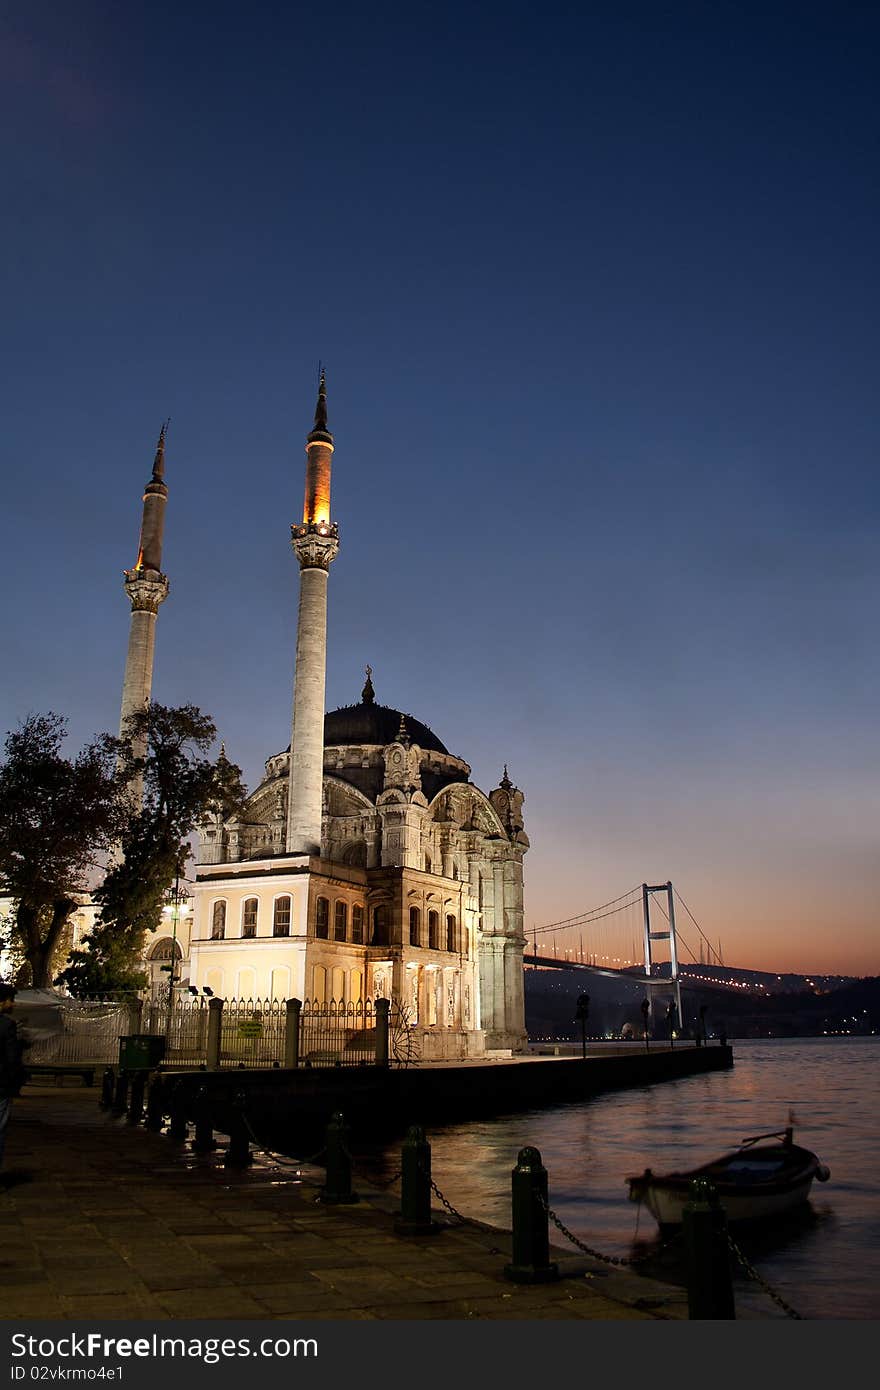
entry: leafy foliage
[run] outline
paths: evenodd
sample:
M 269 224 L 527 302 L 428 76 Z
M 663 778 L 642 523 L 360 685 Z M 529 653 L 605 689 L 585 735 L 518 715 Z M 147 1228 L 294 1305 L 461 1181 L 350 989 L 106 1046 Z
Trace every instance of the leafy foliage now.
M 88 875 L 121 832 L 131 811 L 123 792 L 126 771 L 117 768 L 118 742 L 107 734 L 95 738 L 73 760 L 62 757 L 61 746 L 67 731 L 64 718 L 52 712 L 28 717 L 5 741 L 5 760 L 0 769 L 0 891 L 12 898 L 16 906 L 15 932 L 28 964 L 33 985 L 43 987 L 50 983 L 52 960 L 79 895 L 88 891 Z
M 193 705 L 170 708 L 154 702 L 129 720 L 122 759 L 123 776 L 129 784 L 143 778 L 142 808 L 133 811 L 121 840 L 120 854 L 94 895 L 101 908 L 95 926 L 60 977 L 75 994 L 141 988 L 147 980 L 140 963 L 147 934 L 158 927 L 169 890 L 184 873 L 189 851 L 188 838 L 205 815 L 217 810 L 228 816 L 242 805 L 245 794 L 239 768 L 229 762 L 223 751 L 215 762 L 203 756 L 217 738 L 214 722 Z M 131 748 L 146 747 L 145 758 L 136 757 Z

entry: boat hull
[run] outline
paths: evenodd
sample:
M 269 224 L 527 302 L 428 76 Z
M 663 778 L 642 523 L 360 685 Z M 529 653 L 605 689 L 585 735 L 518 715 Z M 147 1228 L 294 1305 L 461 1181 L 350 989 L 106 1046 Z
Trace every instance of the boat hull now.
M 814 1178 L 824 1182 L 830 1173 L 813 1152 L 789 1143 L 743 1148 L 688 1172 L 655 1174 L 648 1168 L 643 1174 L 628 1178 L 630 1199 L 645 1205 L 662 1227 L 680 1225 L 685 1205 L 693 1200 L 693 1183 L 700 1178 L 709 1184 L 730 1222 L 761 1221 L 780 1216 L 807 1202 Z
M 808 1199 L 813 1180 L 811 1175 L 803 1181 L 795 1184 L 787 1192 L 775 1194 L 747 1194 L 716 1188 L 717 1196 L 729 1222 L 737 1222 L 773 1219 L 804 1203 Z M 643 1202 L 661 1226 L 681 1225 L 683 1208 L 692 1198 L 688 1191 L 664 1187 L 660 1182 L 642 1185 L 631 1180 L 630 1200 Z

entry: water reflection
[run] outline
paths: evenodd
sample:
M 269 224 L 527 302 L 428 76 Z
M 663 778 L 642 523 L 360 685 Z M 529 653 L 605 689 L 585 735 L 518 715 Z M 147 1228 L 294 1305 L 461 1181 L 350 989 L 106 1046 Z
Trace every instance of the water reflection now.
M 752 1135 L 783 1128 L 791 1107 L 797 1119 L 796 1138 L 831 1167 L 831 1182 L 813 1187 L 810 1205 L 784 1222 L 740 1236 L 740 1245 L 762 1274 L 803 1316 L 815 1318 L 867 1318 L 880 1316 L 880 1139 L 875 1100 L 880 1038 L 741 1042 L 734 1045 L 734 1069 L 596 1097 L 586 1103 L 573 1103 L 429 1131 L 434 1180 L 456 1208 L 485 1222 L 510 1226 L 510 1173 L 520 1147 L 537 1145 L 549 1172 L 550 1204 L 579 1238 L 610 1255 L 631 1255 L 654 1246 L 659 1252 L 644 1271 L 677 1279 L 676 1259 L 660 1250 L 654 1218 L 628 1199 L 625 1177 L 651 1166 L 657 1171 L 704 1162 Z M 399 1144 L 360 1154 L 361 1168 L 379 1178 L 390 1177 L 399 1164 Z M 765 1299 L 762 1313 L 772 1317 L 780 1312 Z

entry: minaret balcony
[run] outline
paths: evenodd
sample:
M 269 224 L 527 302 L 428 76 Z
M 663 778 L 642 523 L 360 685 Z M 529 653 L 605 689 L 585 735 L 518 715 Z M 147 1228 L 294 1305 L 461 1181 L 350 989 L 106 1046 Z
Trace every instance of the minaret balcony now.
M 299 540 L 314 536 L 324 537 L 337 540 L 339 535 L 338 524 L 327 521 L 315 521 L 291 526 L 292 540 Z
M 321 569 L 326 571 L 338 553 L 339 545 L 337 524 L 328 521 L 316 521 L 291 526 L 292 547 L 298 559 L 301 569 Z

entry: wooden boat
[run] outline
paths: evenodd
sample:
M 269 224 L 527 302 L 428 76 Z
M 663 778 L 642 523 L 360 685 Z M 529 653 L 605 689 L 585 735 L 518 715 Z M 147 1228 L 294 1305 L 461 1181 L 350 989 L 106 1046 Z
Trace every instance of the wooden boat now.
M 761 1135 L 745 1140 L 738 1149 L 691 1170 L 657 1175 L 648 1167 L 642 1175 L 627 1177 L 630 1200 L 645 1204 L 662 1227 L 681 1224 L 683 1207 L 691 1198 L 691 1184 L 697 1179 L 705 1179 L 712 1185 L 730 1222 L 763 1220 L 776 1217 L 806 1201 L 814 1178 L 824 1183 L 830 1176 L 830 1171 L 813 1152 L 793 1143 L 793 1130 L 790 1125 L 785 1130 Z

